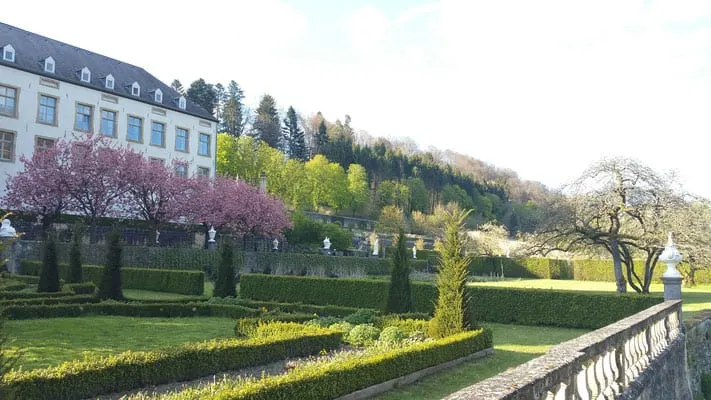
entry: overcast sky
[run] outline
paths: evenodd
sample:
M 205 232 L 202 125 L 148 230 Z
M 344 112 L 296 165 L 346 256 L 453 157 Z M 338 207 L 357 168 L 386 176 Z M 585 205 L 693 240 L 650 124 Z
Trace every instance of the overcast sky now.
M 574 0 L 443 0 L 438 2 L 394 0 L 380 1 L 341 0 L 163 1 L 124 1 L 117 3 L 86 1 L 20 1 L 1 9 L 1 21 L 143 67 L 167 83 L 178 77 L 185 86 L 198 77 L 225 84 L 234 78 L 244 89 L 249 103 L 255 103 L 263 93 L 271 93 L 283 109 L 291 105 L 306 115 L 321 110 L 330 121 L 349 113 L 355 127 L 377 136 L 411 136 L 424 148 L 430 145 L 452 149 L 518 172 L 521 177 L 555 186 L 575 178 L 588 164 L 604 156 L 630 156 L 663 170 L 677 170 L 689 190 L 711 198 L 708 136 L 711 131 L 711 1 Z

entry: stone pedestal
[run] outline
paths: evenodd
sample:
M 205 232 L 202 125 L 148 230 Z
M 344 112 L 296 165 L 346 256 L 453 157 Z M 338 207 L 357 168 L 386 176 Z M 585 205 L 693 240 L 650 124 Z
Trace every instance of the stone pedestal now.
M 217 243 L 214 241 L 208 241 L 208 248 L 209 250 L 213 250 L 217 249 Z
M 17 252 L 17 243 L 15 238 L 4 238 L 0 237 L 0 240 L 5 248 L 4 247 L 4 251 L 0 252 L 0 268 L 6 263 L 7 268 L 9 272 L 14 273 L 19 273 L 20 271 L 19 265 L 20 261 Z
M 666 277 L 662 276 L 661 279 L 664 285 L 664 301 L 677 300 L 681 300 L 682 298 L 681 291 L 682 277 Z

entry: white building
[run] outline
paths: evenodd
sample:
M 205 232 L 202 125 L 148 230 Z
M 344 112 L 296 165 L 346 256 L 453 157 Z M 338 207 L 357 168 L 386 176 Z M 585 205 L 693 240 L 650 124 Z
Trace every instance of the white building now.
M 169 165 L 175 160 L 187 162 L 187 169 L 182 167 L 176 172 L 187 175 L 199 174 L 215 176 L 215 165 L 217 121 L 212 115 L 141 68 L 1 23 L 0 25 L 0 196 L 5 190 L 7 175 L 14 175 L 22 169 L 20 155 L 30 156 L 35 149 L 50 146 L 59 138 L 71 138 L 84 133 L 101 134 L 115 139 L 122 145 L 127 144 L 149 157 L 161 160 Z

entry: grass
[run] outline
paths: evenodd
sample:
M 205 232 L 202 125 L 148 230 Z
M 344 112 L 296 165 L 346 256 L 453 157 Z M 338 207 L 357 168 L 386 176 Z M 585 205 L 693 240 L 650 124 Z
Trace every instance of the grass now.
M 390 391 L 378 397 L 379 400 L 396 400 L 439 399 L 458 390 L 498 374 L 510 368 L 517 366 L 545 353 L 552 346 L 574 338 L 586 332 L 586 330 L 497 324 L 483 324 L 493 329 L 495 354 L 486 358 L 466 363 L 449 370 L 427 377 L 414 384 Z
M 612 292 L 616 290 L 615 282 L 609 282 L 582 281 L 570 280 L 529 279 L 517 279 L 511 280 L 469 283 L 469 285 L 476 286 L 489 286 L 502 287 L 525 288 L 547 289 L 579 291 Z M 698 285 L 691 288 L 682 288 L 683 306 L 683 318 L 687 319 L 702 310 L 711 309 L 711 285 Z M 663 293 L 663 284 L 652 284 L 650 287 L 650 292 L 659 294 Z M 630 293 L 636 293 L 633 289 L 629 288 Z
M 29 320 L 7 321 L 5 325 L 11 342 L 9 346 L 10 351 L 16 351 L 19 347 L 23 355 L 19 365 L 25 370 L 57 365 L 63 362 L 82 358 L 86 356 L 105 356 L 129 350 L 139 351 L 177 345 L 182 343 L 224 337 L 234 337 L 234 320 L 227 318 L 199 317 L 183 318 L 143 318 L 112 316 L 90 316 L 77 318 L 60 318 Z

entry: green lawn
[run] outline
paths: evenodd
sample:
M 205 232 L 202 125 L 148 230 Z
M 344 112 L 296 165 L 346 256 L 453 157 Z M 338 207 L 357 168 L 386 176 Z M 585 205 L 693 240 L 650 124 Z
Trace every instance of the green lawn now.
M 614 292 L 616 287 L 614 282 L 602 282 L 567 280 L 531 279 L 515 279 L 495 282 L 483 282 L 469 283 L 469 285 L 476 286 L 488 286 L 545 289 L 584 291 L 609 292 Z M 692 288 L 682 288 L 683 306 L 683 317 L 687 318 L 702 310 L 711 309 L 711 285 L 698 285 Z M 653 293 L 663 293 L 663 284 L 652 284 L 649 290 Z M 627 288 L 632 294 L 636 293 L 633 289 Z
M 412 385 L 390 391 L 376 398 L 382 400 L 396 400 L 439 399 L 462 388 L 466 387 L 530 360 L 544 353 L 552 346 L 576 337 L 586 332 L 585 330 L 498 324 L 484 324 L 493 329 L 495 354 L 485 358 L 466 363 L 452 369 L 428 377 Z
M 10 349 L 22 348 L 23 356 L 19 365 L 25 370 L 56 365 L 62 362 L 77 359 L 83 359 L 85 354 L 104 356 L 130 350 L 146 350 L 175 345 L 186 342 L 225 337 L 233 337 L 234 320 L 227 318 L 199 317 L 183 318 L 142 318 L 111 316 L 90 316 L 88 317 L 6 321 L 6 327 L 11 340 Z

